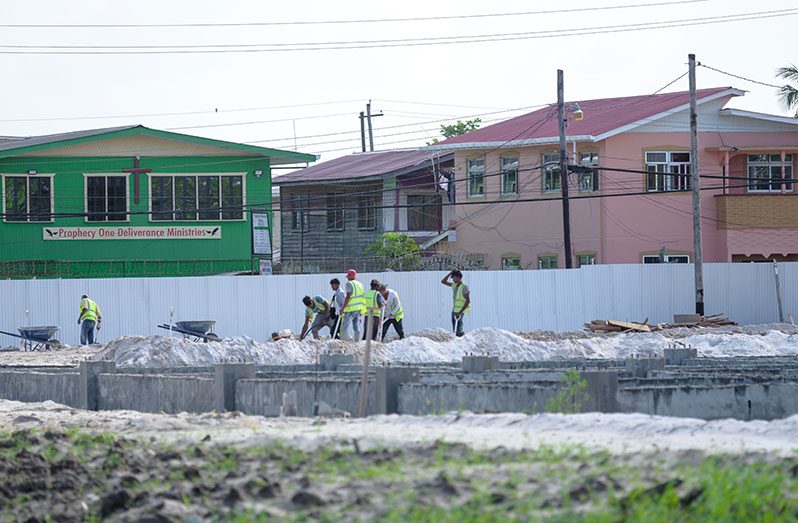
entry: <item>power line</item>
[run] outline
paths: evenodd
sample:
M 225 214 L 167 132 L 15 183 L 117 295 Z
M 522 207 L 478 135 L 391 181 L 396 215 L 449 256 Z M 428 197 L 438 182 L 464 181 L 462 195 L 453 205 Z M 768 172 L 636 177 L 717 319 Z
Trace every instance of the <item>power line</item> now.
M 235 27 L 250 26 L 254 27 L 275 26 L 351 24 L 433 21 L 461 19 L 472 19 L 572 13 L 650 7 L 654 7 L 704 2 L 708 0 L 679 0 L 663 2 L 566 9 L 512 12 L 418 17 L 394 18 L 381 18 L 346 20 L 310 20 L 275 22 L 186 23 L 140 24 L 0 24 L 0 27 L 13 28 L 166 28 L 189 27 Z
M 752 83 L 762 85 L 767 87 L 780 89 L 782 86 L 777 85 L 759 81 L 746 77 L 735 74 L 718 69 L 710 66 L 703 63 L 699 63 L 698 66 L 704 67 L 710 70 L 732 77 Z
M 251 125 L 282 122 L 298 120 L 317 119 L 329 118 L 343 116 L 348 116 L 352 114 L 348 112 L 344 113 L 339 113 L 307 116 L 293 117 L 269 120 L 251 121 L 227 123 L 196 125 L 189 126 L 169 127 L 165 128 L 165 130 L 183 130 L 205 128 L 211 128 L 235 126 Z
M 217 206 L 202 208 L 198 207 L 184 208 L 160 211 L 128 211 L 117 214 L 136 215 L 160 215 L 165 214 L 224 211 L 269 210 L 274 211 L 276 206 L 279 212 L 303 211 L 320 210 L 311 208 L 283 209 L 279 203 L 275 206 L 273 202 L 259 202 L 239 205 Z M 441 202 L 441 206 L 472 206 L 498 204 L 536 203 L 543 202 L 561 201 L 563 196 L 552 196 L 550 197 L 468 201 L 460 202 Z M 18 214 L 6 212 L 2 214 L 2 218 L 23 216 L 32 217 L 48 217 L 52 218 L 85 217 L 108 213 L 85 212 L 57 213 L 34 213 Z M 573 200 L 585 200 L 632 196 L 650 196 L 651 192 L 645 191 L 638 192 L 602 194 L 593 194 L 582 196 L 568 197 Z M 420 205 L 400 204 L 398 205 L 379 205 L 369 206 L 370 209 L 381 209 L 414 208 Z M 334 206 L 334 210 L 357 210 L 362 208 L 357 206 Z M 163 223 L 182 222 L 200 222 L 208 220 L 164 220 Z M 717 190 L 717 187 L 702 188 L 699 190 Z M 727 186 L 727 188 L 748 187 L 744 185 Z M 225 220 L 209 220 L 216 222 Z M 328 209 L 325 205 L 322 209 Z
M 25 122 L 48 121 L 81 120 L 110 119 L 175 116 L 215 114 L 233 112 L 243 112 L 279 109 L 309 107 L 313 106 L 330 105 L 359 102 L 361 100 L 342 100 L 336 101 L 310 103 L 260 107 L 225 109 L 212 109 L 196 111 L 154 113 L 127 114 L 113 115 L 74 116 L 58 117 L 45 117 L 29 118 L 7 119 L 0 119 L 0 122 Z
M 577 29 L 563 29 L 514 33 L 502 33 L 474 35 L 332 42 L 244 44 L 171 45 L 153 46 L 140 45 L 130 46 L 54 46 L 10 45 L 0 46 L 10 50 L 0 50 L 0 54 L 23 55 L 135 55 L 158 54 L 214 54 L 237 53 L 292 52 L 330 50 L 385 48 L 495 42 L 590 35 L 695 26 L 773 18 L 798 15 L 798 9 L 786 9 L 707 17 L 605 26 L 585 30 Z M 90 50 L 69 50 L 77 48 Z

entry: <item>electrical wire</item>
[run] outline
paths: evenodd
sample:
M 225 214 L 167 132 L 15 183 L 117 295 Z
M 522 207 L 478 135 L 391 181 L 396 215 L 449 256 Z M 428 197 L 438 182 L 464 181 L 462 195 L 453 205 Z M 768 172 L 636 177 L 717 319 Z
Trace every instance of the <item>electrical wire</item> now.
M 243 112 L 279 109 L 308 107 L 326 105 L 332 105 L 359 102 L 360 100 L 354 99 L 352 100 L 346 100 L 272 106 L 244 108 L 222 109 L 217 109 L 219 108 L 197 111 L 154 113 L 125 114 L 109 115 L 75 116 L 24 118 L 0 119 L 0 123 L 23 122 L 52 121 L 81 120 L 111 119 L 149 117 L 180 116 L 214 114 L 233 112 Z
M 105 45 L 101 46 L 58 46 L 6 45 L 0 47 L 8 50 L 0 50 L 0 54 L 23 55 L 136 55 L 159 54 L 206 54 L 288 52 L 406 47 L 511 41 L 615 33 L 707 25 L 791 16 L 798 15 L 798 9 L 784 9 L 708 17 L 594 27 L 588 30 L 576 29 L 562 29 L 513 33 L 497 33 L 493 34 L 393 39 L 328 42 L 307 42 L 256 44 L 214 44 L 190 46 L 186 45 L 176 45 L 148 46 L 144 45 L 126 46 Z M 74 48 L 80 48 L 85 50 L 69 50 Z
M 129 23 L 121 24 L 15 24 L 11 23 L 0 24 L 0 27 L 15 28 L 151 28 L 206 27 L 235 27 L 250 26 L 254 27 L 275 26 L 350 24 L 410 22 L 464 19 L 481 19 L 485 18 L 574 13 L 649 7 L 656 7 L 683 4 L 701 3 L 708 0 L 678 0 L 662 2 L 579 8 L 548 10 L 474 14 L 395 18 L 350 19 L 328 20 L 311 20 L 272 22 L 239 22 L 225 23 L 221 22 L 207 23 L 174 23 L 140 24 Z
M 728 72 L 712 67 L 703 63 L 698 63 L 697 65 L 716 72 L 735 78 L 752 83 L 757 84 L 768 87 L 780 89 L 782 86 L 777 85 L 764 82 L 756 80 L 746 77 Z

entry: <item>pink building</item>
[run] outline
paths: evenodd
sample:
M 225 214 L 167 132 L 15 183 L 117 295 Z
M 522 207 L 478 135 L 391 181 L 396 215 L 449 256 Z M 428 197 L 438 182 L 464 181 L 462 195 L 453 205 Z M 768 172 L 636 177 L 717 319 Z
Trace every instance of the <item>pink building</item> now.
M 687 92 L 664 94 L 568 102 L 567 140 L 570 163 L 598 168 L 589 172 L 569 175 L 574 266 L 597 263 L 693 262 L 692 206 L 690 172 L 689 97 Z M 456 205 L 449 223 L 454 232 L 448 238 L 461 250 L 484 255 L 487 268 L 565 268 L 564 257 L 556 107 L 551 106 L 441 142 L 432 148 L 455 152 Z M 725 108 L 729 101 L 745 92 L 729 87 L 698 90 L 699 157 L 701 180 L 701 207 L 704 262 L 780 260 L 798 261 L 798 199 L 792 178 L 798 149 L 798 119 Z M 576 102 L 585 115 L 582 120 L 573 120 Z

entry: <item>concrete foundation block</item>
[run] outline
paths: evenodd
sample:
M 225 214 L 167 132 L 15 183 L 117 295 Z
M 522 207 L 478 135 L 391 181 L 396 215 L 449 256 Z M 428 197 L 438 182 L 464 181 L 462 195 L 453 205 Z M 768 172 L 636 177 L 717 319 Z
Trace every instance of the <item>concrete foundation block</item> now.
M 330 354 L 321 354 L 319 362 L 320 369 L 326 371 L 337 371 L 339 366 L 344 365 L 356 364 L 355 356 L 352 354 L 332 353 Z
M 116 374 L 116 368 L 115 363 L 110 361 L 82 361 L 79 366 L 79 407 L 88 410 L 98 410 L 99 389 L 97 376 L 100 374 Z
M 697 358 L 697 349 L 691 348 L 668 348 L 664 350 L 664 358 L 667 365 L 685 365 L 690 360 Z
M 697 323 L 701 322 L 701 315 L 697 314 L 674 314 L 674 319 L 673 323 L 677 324 L 688 323 Z
M 414 367 L 377 367 L 375 374 L 375 382 L 377 410 L 374 414 L 387 414 L 398 413 L 398 397 L 400 385 L 404 383 L 419 383 L 419 369 Z
M 586 391 L 588 395 L 588 400 L 585 406 L 585 412 L 599 412 L 610 413 L 619 411 L 617 398 L 618 384 L 618 371 L 585 371 L 580 373 L 580 377 L 587 382 L 587 386 Z
M 499 368 L 499 358 L 496 356 L 464 356 L 462 359 L 462 370 L 467 373 L 478 373 L 496 370 Z
M 633 377 L 638 378 L 647 378 L 649 371 L 665 370 L 665 358 L 631 358 L 625 360 L 626 371 Z
M 239 364 L 225 363 L 215 365 L 214 386 L 214 408 L 218 411 L 236 411 L 235 390 L 235 385 L 237 380 L 242 379 L 251 379 L 255 378 L 256 372 L 256 366 L 253 364 Z

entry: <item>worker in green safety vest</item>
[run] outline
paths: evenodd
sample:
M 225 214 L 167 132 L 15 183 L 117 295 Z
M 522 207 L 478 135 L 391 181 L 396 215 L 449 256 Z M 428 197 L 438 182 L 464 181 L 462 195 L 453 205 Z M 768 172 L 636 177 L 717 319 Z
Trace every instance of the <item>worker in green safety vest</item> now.
M 329 327 L 331 336 L 334 328 L 334 323 L 331 317 L 331 309 L 329 301 L 317 294 L 312 300 L 309 296 L 304 296 L 302 301 L 306 308 L 305 313 L 305 320 L 300 335 L 300 340 L 304 338 L 309 329 L 315 339 L 319 339 L 319 330 L 324 327 Z
M 345 296 L 343 305 L 341 309 L 343 313 L 343 318 L 341 328 L 341 339 L 358 341 L 360 337 L 359 326 L 360 316 L 366 311 L 364 296 L 364 288 L 362 283 L 357 280 L 357 271 L 354 269 L 349 269 L 346 276 L 347 280 L 344 290 Z M 350 338 L 349 329 L 351 324 L 354 336 Z
M 463 315 L 470 310 L 471 301 L 469 288 L 462 280 L 462 272 L 456 269 L 449 272 L 441 281 L 442 284 L 452 288 L 453 298 L 453 305 L 451 317 L 453 330 L 458 337 L 464 336 Z M 451 276 L 452 282 L 448 281 Z
M 396 291 L 388 288 L 386 284 L 381 284 L 379 291 L 385 302 L 385 319 L 382 326 L 382 334 L 381 341 L 384 341 L 387 333 L 388 327 L 393 326 L 400 339 L 404 339 L 403 323 L 402 325 L 403 315 L 403 308 Z
M 98 305 L 85 294 L 82 295 L 79 307 L 80 313 L 77 322 L 81 326 L 80 339 L 81 345 L 93 344 L 95 339 L 95 326 L 98 331 L 101 327 L 102 315 Z
M 372 341 L 376 340 L 378 332 L 380 329 L 380 321 L 382 309 L 384 305 L 384 301 L 379 291 L 381 283 L 376 278 L 370 281 L 370 289 L 364 293 L 364 300 L 366 308 L 366 317 L 364 321 L 368 322 L 368 316 L 372 316 Z M 367 336 L 368 324 L 364 322 L 364 331 L 363 340 L 366 340 Z

